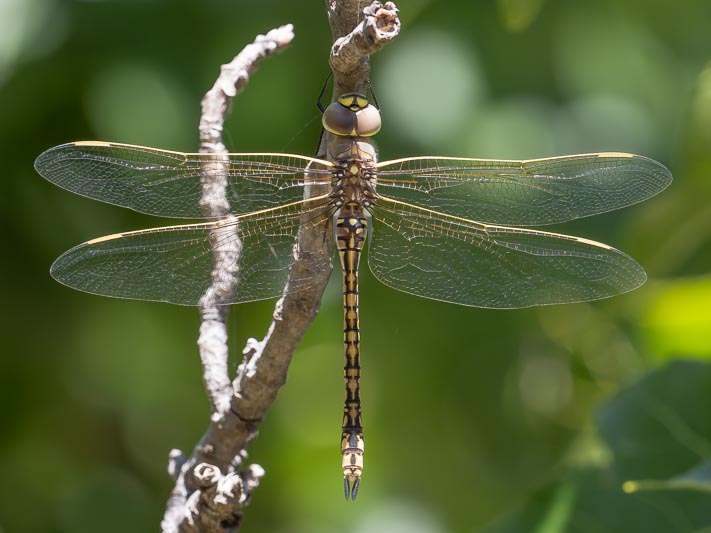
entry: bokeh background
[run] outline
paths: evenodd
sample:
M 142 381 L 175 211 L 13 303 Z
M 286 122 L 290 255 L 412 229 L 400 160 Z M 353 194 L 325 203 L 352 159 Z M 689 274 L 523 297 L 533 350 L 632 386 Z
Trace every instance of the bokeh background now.
M 325 295 L 320 314 L 295 355 L 289 377 L 249 453 L 268 471 L 246 515 L 245 532 L 670 532 L 711 531 L 711 5 L 705 0 L 589 0 L 569 3 L 563 0 L 400 0 L 402 36 L 373 59 L 373 80 L 385 122 L 378 141 L 382 159 L 419 154 L 504 158 L 526 158 L 595 151 L 629 151 L 653 157 L 670 167 L 676 179 L 667 191 L 642 205 L 554 228 L 612 244 L 631 254 L 649 271 L 649 283 L 633 293 L 600 302 L 515 311 L 488 311 L 428 301 L 383 287 L 366 270 L 362 276 L 363 391 L 368 465 L 357 503 L 343 502 L 339 444 L 342 397 L 342 311 L 337 278 Z M 196 149 L 200 98 L 225 62 L 258 33 L 291 21 L 298 36 L 288 51 L 265 62 L 237 101 L 226 136 L 231 150 L 313 153 L 319 136 L 319 114 L 314 104 L 326 75 L 330 35 L 323 1 L 126 1 L 0 0 L 0 93 L 2 338 L 0 349 L 0 532 L 156 532 L 171 485 L 166 472 L 167 453 L 173 446 L 189 451 L 207 427 L 208 415 L 196 349 L 197 310 L 162 304 L 113 300 L 75 292 L 54 282 L 47 273 L 53 258 L 75 244 L 104 234 L 159 225 L 162 221 L 76 196 L 49 184 L 33 172 L 32 161 L 45 148 L 72 140 L 111 140 L 188 151 Z M 235 307 L 229 320 L 235 369 L 246 339 L 265 335 L 274 302 L 262 302 Z

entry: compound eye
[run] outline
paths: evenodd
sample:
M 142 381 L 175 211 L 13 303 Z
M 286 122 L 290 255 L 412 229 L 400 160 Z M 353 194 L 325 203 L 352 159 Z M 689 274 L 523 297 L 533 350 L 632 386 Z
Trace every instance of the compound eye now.
M 379 111 L 374 105 L 368 105 L 356 113 L 357 124 L 355 128 L 358 136 L 367 137 L 374 135 L 381 129 L 381 119 Z
M 329 132 L 339 136 L 348 136 L 352 135 L 356 128 L 357 122 L 357 114 L 338 102 L 334 102 L 329 105 L 324 112 L 322 118 L 322 126 Z

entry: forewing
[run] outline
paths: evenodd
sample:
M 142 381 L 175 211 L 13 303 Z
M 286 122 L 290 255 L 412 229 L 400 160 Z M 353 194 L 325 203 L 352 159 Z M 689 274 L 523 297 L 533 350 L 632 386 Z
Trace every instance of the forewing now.
M 293 246 L 300 227 L 306 228 L 325 223 L 329 213 L 327 205 L 307 206 L 305 201 L 296 203 L 259 213 L 230 218 L 211 223 L 166 227 L 107 236 L 76 246 L 59 257 L 51 267 L 51 275 L 60 282 L 78 290 L 100 295 L 131 299 L 160 301 L 184 305 L 197 305 L 209 287 L 214 285 L 213 276 L 217 275 L 219 282 L 229 284 L 231 279 L 237 280 L 231 292 L 222 287 L 221 304 L 245 302 L 275 297 L 283 292 L 294 258 Z M 289 280 L 291 292 L 302 290 L 324 280 L 330 273 L 331 251 L 322 247 L 317 251 L 301 251 L 301 257 L 305 261 Z M 215 274 L 215 256 L 220 259 Z
M 39 156 L 35 162 L 35 167 L 42 176 L 59 186 L 77 194 L 151 215 L 181 218 L 205 218 L 200 207 L 202 196 L 201 180 L 210 173 L 222 175 L 226 178 L 226 193 L 230 213 L 242 214 L 277 206 L 299 200 L 304 196 L 304 185 L 329 184 L 331 177 L 331 164 L 325 161 L 296 155 L 282 154 L 229 154 L 225 155 L 174 152 L 139 146 L 91 141 L 66 144 L 49 149 Z
M 595 300 L 630 291 L 644 283 L 646 275 L 642 267 L 626 254 L 607 245 L 580 238 L 540 231 L 484 224 L 439 214 L 381 197 L 372 210 L 375 221 L 368 257 L 371 270 L 380 281 L 393 288 L 419 296 L 464 305 L 488 308 L 515 308 Z
M 378 165 L 378 190 L 390 198 L 454 216 L 504 225 L 542 225 L 562 222 L 613 210 L 642 201 L 658 193 L 668 186 L 672 179 L 669 170 L 658 162 L 641 156 L 619 153 L 599 153 L 567 156 L 524 161 L 504 161 L 438 157 L 419 157 L 383 162 Z

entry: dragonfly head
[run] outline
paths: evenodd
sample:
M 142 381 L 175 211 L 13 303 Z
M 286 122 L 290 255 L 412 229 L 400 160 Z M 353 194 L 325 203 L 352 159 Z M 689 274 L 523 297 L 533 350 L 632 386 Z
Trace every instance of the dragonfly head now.
M 366 97 L 357 93 L 348 93 L 339 97 L 337 101 L 330 104 L 323 113 L 322 122 L 324 129 L 338 136 L 351 137 L 367 137 L 375 135 L 381 128 L 381 120 L 379 110 L 368 102 Z

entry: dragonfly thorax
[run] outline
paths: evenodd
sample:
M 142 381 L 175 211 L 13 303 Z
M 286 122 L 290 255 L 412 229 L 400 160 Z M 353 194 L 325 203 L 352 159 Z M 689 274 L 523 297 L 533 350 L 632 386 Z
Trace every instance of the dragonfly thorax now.
M 363 207 L 368 208 L 377 198 L 375 191 L 376 182 L 375 163 L 375 148 L 369 143 L 352 138 L 336 144 L 336 148 L 340 153 L 335 158 L 336 168 L 333 195 L 336 206 L 341 208 L 342 213 L 346 210 L 357 213 L 357 217 L 361 215 Z
M 346 165 L 348 161 L 356 160 L 360 160 L 365 162 L 371 166 L 374 166 L 377 159 L 376 149 L 372 142 L 367 139 L 359 137 L 344 137 L 335 140 L 331 145 L 329 151 L 329 158 L 337 164 L 342 167 Z

